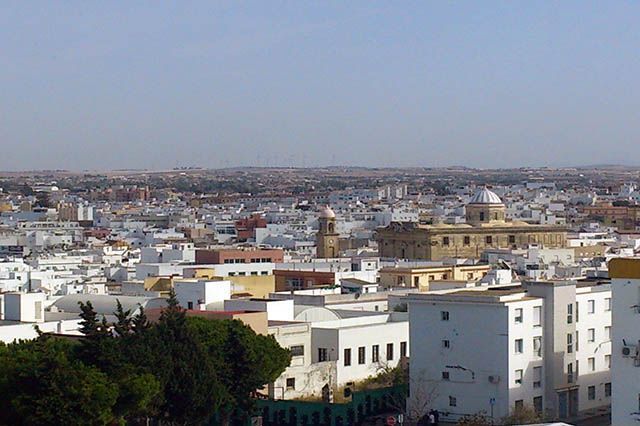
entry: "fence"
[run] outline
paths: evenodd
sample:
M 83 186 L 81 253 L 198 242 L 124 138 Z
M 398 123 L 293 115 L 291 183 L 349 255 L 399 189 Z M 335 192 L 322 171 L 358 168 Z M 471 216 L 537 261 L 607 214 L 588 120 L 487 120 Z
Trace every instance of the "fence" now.
M 258 414 L 262 416 L 262 426 L 345 426 L 358 425 L 367 417 L 392 411 L 397 412 L 403 410 L 407 393 L 407 387 L 403 385 L 394 387 L 354 392 L 351 401 L 346 403 L 334 403 L 312 402 L 289 400 L 257 400 Z

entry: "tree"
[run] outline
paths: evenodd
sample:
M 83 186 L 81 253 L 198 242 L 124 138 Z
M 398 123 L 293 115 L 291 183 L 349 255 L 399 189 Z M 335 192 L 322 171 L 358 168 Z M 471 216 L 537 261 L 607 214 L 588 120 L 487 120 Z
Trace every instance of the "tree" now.
M 534 424 L 539 423 L 543 420 L 542 415 L 533 408 L 529 406 L 522 406 L 514 409 L 510 415 L 505 417 L 501 420 L 501 424 L 506 425 L 519 425 Z
M 104 316 L 100 321 L 91 303 L 87 301 L 86 305 L 80 302 L 82 323 L 80 330 L 84 335 L 76 349 L 79 359 L 87 365 L 100 369 L 116 384 L 119 390 L 119 394 L 113 409 L 115 415 L 119 418 L 135 419 L 150 416 L 156 413 L 161 398 L 162 388 L 160 381 L 148 371 L 145 364 L 148 360 L 133 356 L 140 351 L 141 345 L 131 339 L 132 322 L 129 310 L 125 311 L 118 300 L 115 314 L 117 320 L 115 324 L 109 324 Z
M 35 340 L 3 346 L 0 352 L 0 392 L 3 396 L 0 406 L 3 412 L 0 423 L 10 425 L 54 424 L 77 425 L 104 425 L 115 421 L 113 409 L 118 395 L 118 387 L 110 381 L 107 376 L 96 368 L 85 365 L 74 357 L 73 344 L 66 340 L 42 336 Z
M 251 413 L 254 407 L 254 401 L 255 391 L 276 380 L 290 363 L 290 352 L 280 347 L 272 336 L 257 335 L 251 328 L 237 320 L 214 321 L 196 317 L 189 317 L 188 324 L 200 341 L 204 342 L 210 361 L 216 366 L 224 392 L 220 399 L 220 409 L 223 416 L 223 421 L 227 421 L 232 412 Z

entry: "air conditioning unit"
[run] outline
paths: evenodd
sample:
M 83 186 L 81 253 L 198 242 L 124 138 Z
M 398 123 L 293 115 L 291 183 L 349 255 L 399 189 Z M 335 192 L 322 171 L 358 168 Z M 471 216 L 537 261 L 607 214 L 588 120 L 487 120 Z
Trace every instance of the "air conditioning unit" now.
M 496 384 L 500 382 L 500 376 L 496 375 L 489 375 L 488 378 L 489 382 L 493 384 Z
M 631 345 L 624 345 L 622 348 L 622 356 L 625 357 L 637 357 L 638 355 L 638 350 L 637 346 Z

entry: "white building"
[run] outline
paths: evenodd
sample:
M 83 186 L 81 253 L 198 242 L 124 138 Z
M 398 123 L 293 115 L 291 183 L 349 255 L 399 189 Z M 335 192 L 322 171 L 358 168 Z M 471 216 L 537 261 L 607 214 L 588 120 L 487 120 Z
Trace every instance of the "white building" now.
M 401 359 L 409 354 L 409 326 L 406 313 L 395 313 L 390 313 L 359 316 L 332 321 L 325 321 L 313 323 L 312 339 L 312 362 L 337 361 L 335 384 L 339 387 L 374 376 L 380 373 L 382 367 L 395 367 Z
M 612 280 L 612 307 L 613 311 L 612 332 L 612 382 L 613 388 L 612 411 L 612 424 L 618 426 L 637 425 L 640 420 L 640 329 L 637 324 L 640 317 L 640 258 L 620 259 L 612 259 L 609 264 L 609 274 Z
M 424 395 L 428 389 L 437 389 L 433 407 L 444 414 L 444 419 L 457 420 L 460 416 L 484 411 L 498 418 L 509 415 L 516 407 L 529 406 L 552 417 L 568 418 L 586 410 L 608 405 L 610 401 L 610 349 L 609 338 L 611 315 L 609 308 L 610 290 L 609 285 L 588 285 L 565 282 L 530 282 L 521 287 L 504 289 L 487 287 L 434 293 L 413 294 L 407 297 L 410 317 L 411 365 L 411 395 Z

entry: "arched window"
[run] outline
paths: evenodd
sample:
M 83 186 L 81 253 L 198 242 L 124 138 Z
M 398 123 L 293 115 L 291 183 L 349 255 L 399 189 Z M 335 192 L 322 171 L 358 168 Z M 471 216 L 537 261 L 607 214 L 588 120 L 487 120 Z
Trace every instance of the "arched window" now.
M 334 233 L 334 225 L 331 221 L 329 224 L 328 222 L 328 232 L 330 233 Z

